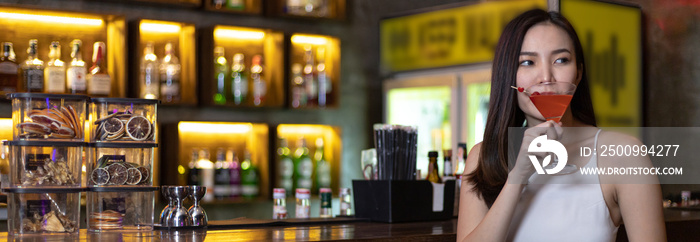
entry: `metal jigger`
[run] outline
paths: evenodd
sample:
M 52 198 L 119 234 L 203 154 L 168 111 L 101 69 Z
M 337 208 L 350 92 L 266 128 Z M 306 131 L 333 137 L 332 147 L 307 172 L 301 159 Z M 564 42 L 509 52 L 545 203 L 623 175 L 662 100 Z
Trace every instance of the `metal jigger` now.
M 206 226 L 208 221 L 207 215 L 204 209 L 200 205 L 200 201 L 206 193 L 206 187 L 200 186 L 190 186 L 189 194 L 194 204 L 189 208 L 188 213 L 192 217 L 192 221 L 194 226 Z
M 168 200 L 168 204 L 162 211 L 160 215 L 160 222 L 161 226 L 168 226 L 168 217 L 171 210 L 175 207 L 175 203 L 173 199 L 169 196 L 169 190 L 167 189 L 171 186 L 161 186 L 161 191 L 163 196 Z
M 192 218 L 183 205 L 183 201 L 188 197 L 189 193 L 189 188 L 185 186 L 169 186 L 168 189 L 169 197 L 176 202 L 175 206 L 170 212 L 167 220 L 168 224 L 167 225 L 171 227 L 175 227 L 192 226 Z

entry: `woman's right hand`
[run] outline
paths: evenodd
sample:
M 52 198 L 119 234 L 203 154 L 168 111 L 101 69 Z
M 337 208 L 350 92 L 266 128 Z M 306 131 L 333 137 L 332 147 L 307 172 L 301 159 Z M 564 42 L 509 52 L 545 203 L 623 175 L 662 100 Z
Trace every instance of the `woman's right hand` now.
M 514 168 L 510 171 L 507 182 L 519 184 L 527 184 L 530 177 L 536 170 L 529 158 L 528 148 L 534 139 L 542 135 L 547 135 L 547 139 L 552 140 L 558 140 L 562 137 L 563 131 L 561 124 L 553 121 L 547 121 L 529 128 L 525 131 L 518 155 L 516 161 Z M 538 156 L 538 160 L 542 160 L 542 156 L 547 154 L 533 154 Z

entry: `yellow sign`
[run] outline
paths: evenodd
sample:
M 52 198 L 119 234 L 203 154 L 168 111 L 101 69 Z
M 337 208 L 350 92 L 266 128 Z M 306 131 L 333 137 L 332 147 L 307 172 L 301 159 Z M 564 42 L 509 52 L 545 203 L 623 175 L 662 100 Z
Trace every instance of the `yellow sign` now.
M 491 61 L 494 54 L 494 50 L 503 29 L 508 22 L 516 16 L 529 9 L 538 8 L 547 9 L 547 0 L 519 0 L 517 1 L 495 1 L 405 16 L 383 20 L 380 25 L 380 43 L 382 68 L 384 72 L 394 72 L 427 68 L 441 67 Z
M 641 61 L 641 12 L 640 8 L 607 3 L 584 0 L 561 0 L 561 12 L 572 24 L 575 28 L 583 46 L 588 76 L 590 81 L 591 93 L 598 126 L 605 127 L 641 127 L 642 94 Z

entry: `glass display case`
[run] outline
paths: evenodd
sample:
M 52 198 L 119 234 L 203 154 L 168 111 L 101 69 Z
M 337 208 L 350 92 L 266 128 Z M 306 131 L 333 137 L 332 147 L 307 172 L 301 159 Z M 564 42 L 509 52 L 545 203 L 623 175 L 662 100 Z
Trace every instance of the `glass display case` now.
M 291 43 L 289 53 L 290 62 L 288 65 L 290 72 L 288 83 L 288 100 L 290 108 L 314 108 L 337 107 L 339 104 L 340 88 L 340 39 L 329 36 L 301 34 L 293 34 L 290 39 Z

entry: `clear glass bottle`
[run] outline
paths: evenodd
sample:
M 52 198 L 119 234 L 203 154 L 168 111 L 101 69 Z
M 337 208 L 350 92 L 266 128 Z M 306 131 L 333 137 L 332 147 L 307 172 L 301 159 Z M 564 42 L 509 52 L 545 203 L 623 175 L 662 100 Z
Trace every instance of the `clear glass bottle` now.
M 211 161 L 209 157 L 209 150 L 206 148 L 204 148 L 199 151 L 199 159 L 197 162 L 197 167 L 200 173 L 200 177 L 199 185 L 206 187 L 206 193 L 204 197 L 203 196 L 203 201 L 211 201 L 215 199 L 214 192 L 214 165 Z
M 22 63 L 21 67 L 21 71 L 22 77 L 20 82 L 22 87 L 20 91 L 33 92 L 44 92 L 44 62 L 38 58 L 38 41 L 35 39 L 31 39 L 29 42 L 29 46 L 27 49 L 28 57 L 26 61 Z
M 18 89 L 18 65 L 16 61 L 15 54 L 13 48 L 13 44 L 10 42 L 3 42 L 3 52 L 1 57 L 0 55 L 0 91 L 2 91 L 2 94 L 16 92 Z
M 214 162 L 215 172 L 214 176 L 215 181 L 214 188 L 214 194 L 217 199 L 225 199 L 229 198 L 231 194 L 230 173 L 229 163 L 226 161 L 225 152 L 223 148 L 218 148 L 216 155 L 217 158 L 215 164 Z
M 111 92 L 111 78 L 107 71 L 106 64 L 106 47 L 104 42 L 95 42 L 93 46 L 93 54 L 92 58 L 93 64 L 88 71 L 88 74 L 86 79 L 87 83 L 87 93 L 92 96 L 99 97 L 108 97 Z
M 61 59 L 61 47 L 58 41 L 53 41 L 50 46 L 49 60 L 45 69 L 45 81 L 44 85 L 45 87 L 45 91 L 49 93 L 65 93 L 66 85 L 66 70 L 65 63 Z
M 154 46 L 153 42 L 148 42 L 144 50 L 144 55 L 141 60 L 140 73 L 139 77 L 140 81 L 140 98 L 147 99 L 159 99 L 160 83 L 158 79 L 158 61 L 154 51 Z
M 316 149 L 314 155 L 314 159 L 316 164 L 315 167 L 315 174 L 316 178 L 315 181 L 318 188 L 331 187 L 331 165 L 327 160 L 324 154 L 324 139 L 320 137 L 316 139 Z
M 321 200 L 320 207 L 320 211 L 319 213 L 321 218 L 331 218 L 332 216 L 332 192 L 331 188 L 324 187 L 319 189 L 319 195 Z
M 340 193 L 340 215 L 343 216 L 349 216 L 353 214 L 352 211 L 352 197 L 350 188 L 341 188 Z
M 306 141 L 303 137 L 298 140 L 297 144 L 297 148 L 294 154 L 294 188 L 302 188 L 311 189 L 313 181 L 312 178 L 313 167 L 313 163 L 309 155 L 309 150 L 306 144 Z
M 305 52 L 304 56 L 304 60 L 305 64 L 303 68 L 303 75 L 304 83 L 306 91 L 307 99 L 307 105 L 314 106 L 318 104 L 318 84 L 316 79 L 314 76 L 314 59 L 312 46 L 308 45 L 304 47 Z
M 272 218 L 275 219 L 286 219 L 287 217 L 286 200 L 286 190 L 283 188 L 274 188 L 273 191 L 273 214 Z
M 250 68 L 252 83 L 253 99 L 253 103 L 255 106 L 259 106 L 263 104 L 265 100 L 267 92 L 267 84 L 263 77 L 263 61 L 261 55 L 255 55 L 252 59 L 251 70 Z
M 242 193 L 243 197 L 249 199 L 257 197 L 259 193 L 259 176 L 257 168 L 252 161 L 250 152 L 246 150 L 245 153 L 245 158 L 241 165 L 242 173 L 241 179 Z
M 82 60 L 82 43 L 80 39 L 76 39 L 71 42 L 71 57 L 72 59 L 68 66 L 66 76 L 66 81 L 67 93 L 72 94 L 87 94 L 86 74 L 87 75 L 86 63 Z
M 200 185 L 199 170 L 197 166 L 197 162 L 199 159 L 199 152 L 197 148 L 192 148 L 190 162 L 188 163 L 188 167 L 187 184 L 192 186 L 196 185 Z
M 285 189 L 289 193 L 290 197 L 293 190 L 293 185 L 294 163 L 292 159 L 290 150 L 288 146 L 287 138 L 280 138 L 280 146 L 277 150 L 278 156 L 279 157 L 278 162 L 279 162 L 277 168 L 278 182 L 277 186 Z
M 243 53 L 238 53 L 233 56 L 233 61 L 231 69 L 231 83 L 232 89 L 231 91 L 234 104 L 240 105 L 246 102 L 248 91 L 248 79 L 244 73 L 245 69 L 245 57 Z
M 165 46 L 165 55 L 160 63 L 160 100 L 164 103 L 176 103 L 180 101 L 181 96 L 180 92 L 181 88 L 180 84 L 181 80 L 181 66 L 178 58 L 175 53 L 172 43 L 167 43 Z
M 442 183 L 442 179 L 440 177 L 438 170 L 438 166 L 437 162 L 438 152 L 436 151 L 429 151 L 428 155 L 429 159 L 428 171 L 427 180 L 434 183 Z
M 242 192 L 241 181 L 241 166 L 239 161 L 232 148 L 228 148 L 226 155 L 226 158 L 230 165 L 229 164 L 230 177 L 231 197 L 235 198 L 240 197 Z
M 296 197 L 295 218 L 309 218 L 310 216 L 310 190 L 305 188 L 297 188 L 296 191 Z
M 213 3 L 215 8 L 218 9 L 219 9 L 223 8 L 225 3 L 226 3 L 226 0 L 212 0 Z
M 318 64 L 316 66 L 316 71 L 318 86 L 318 95 L 317 93 L 318 105 L 320 107 L 324 107 L 328 105 L 331 98 L 332 89 L 330 77 L 328 76 L 326 71 L 325 56 L 325 48 L 319 47 L 316 52 L 316 59 Z
M 306 95 L 304 78 L 302 76 L 302 65 L 298 63 L 293 64 L 291 69 L 292 73 L 292 78 L 291 82 L 292 90 L 292 99 L 291 104 L 293 108 L 301 108 L 306 106 L 307 99 L 307 95 Z
M 443 151 L 443 159 L 444 157 L 443 166 L 443 176 L 448 177 L 453 177 L 454 175 L 454 171 L 452 163 L 452 150 L 450 149 L 448 149 Z
M 226 104 L 227 100 L 226 99 L 226 81 L 228 73 L 228 67 L 226 58 L 224 56 L 224 48 L 219 46 L 215 48 L 214 52 L 215 54 L 214 60 L 215 66 L 214 81 L 216 88 L 216 92 L 213 98 L 215 104 L 222 105 Z

